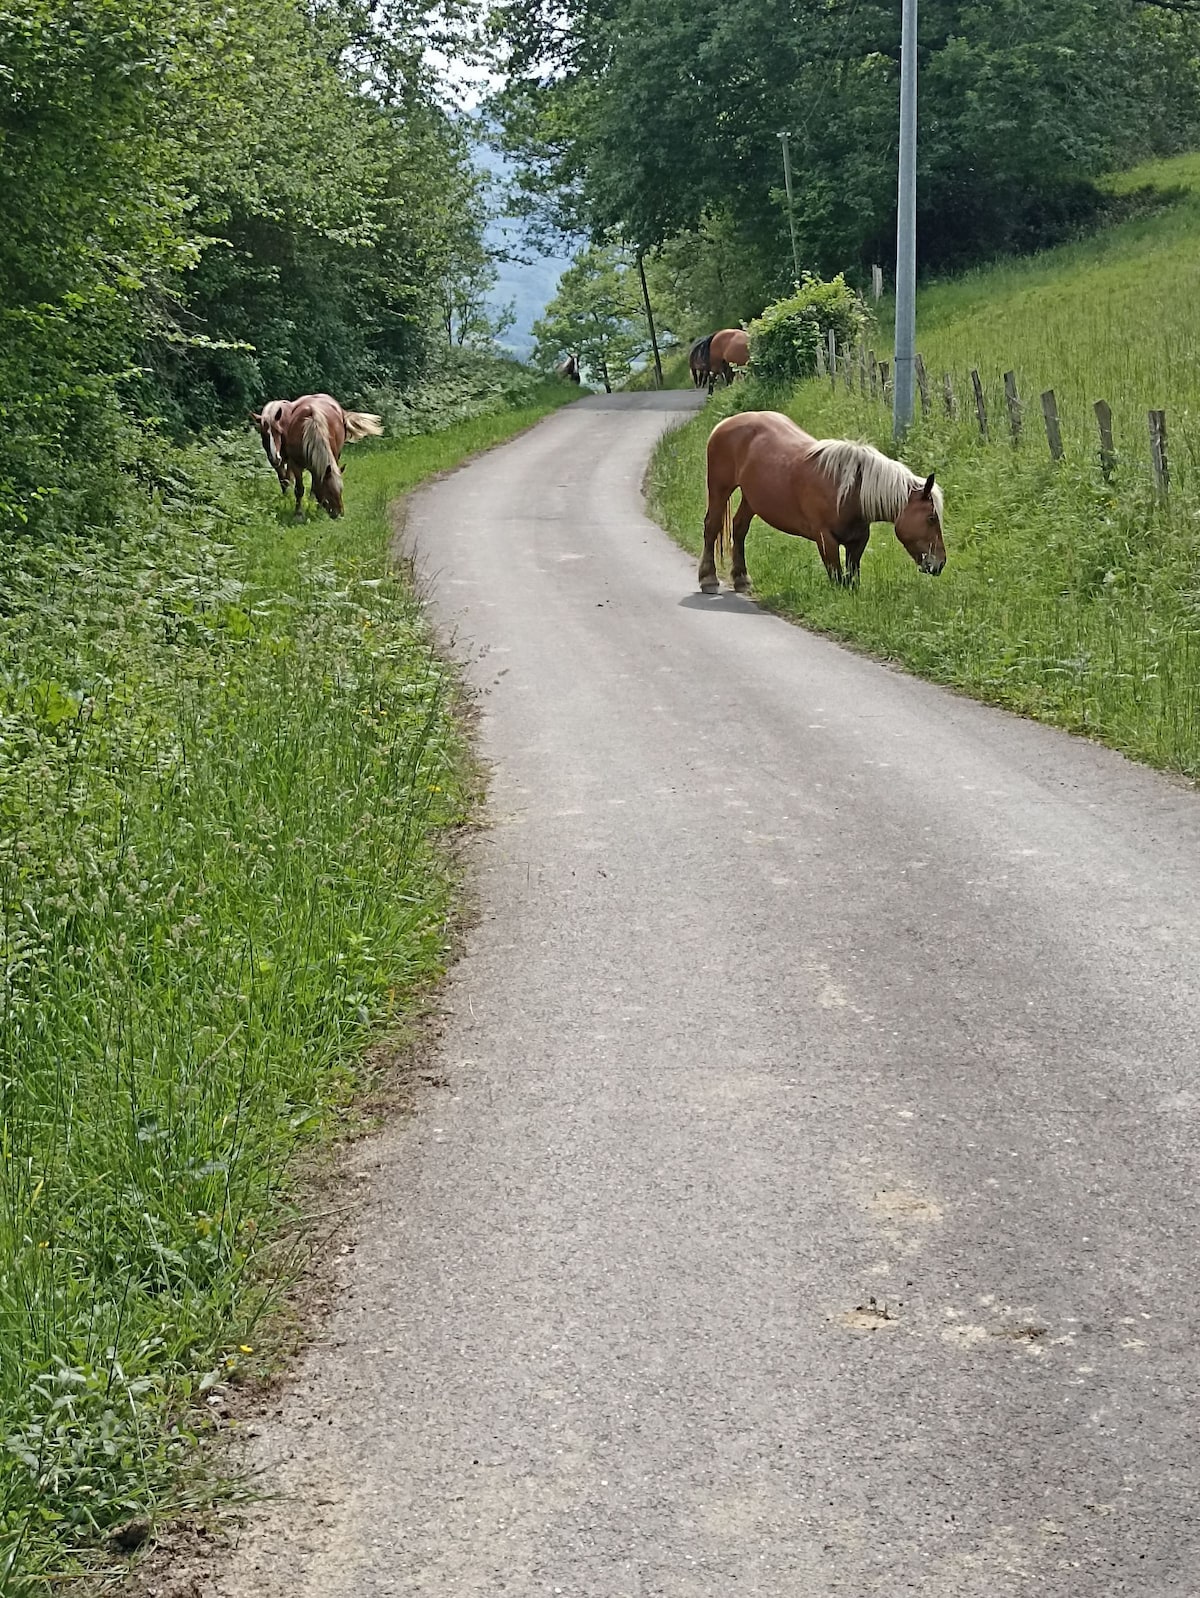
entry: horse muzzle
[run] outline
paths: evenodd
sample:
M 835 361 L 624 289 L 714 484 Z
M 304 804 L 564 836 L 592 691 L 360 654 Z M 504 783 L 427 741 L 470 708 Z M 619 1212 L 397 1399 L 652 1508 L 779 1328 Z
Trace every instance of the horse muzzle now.
M 928 575 L 936 576 L 941 574 L 946 563 L 946 557 L 927 554 L 921 557 L 919 564 L 920 571 Z

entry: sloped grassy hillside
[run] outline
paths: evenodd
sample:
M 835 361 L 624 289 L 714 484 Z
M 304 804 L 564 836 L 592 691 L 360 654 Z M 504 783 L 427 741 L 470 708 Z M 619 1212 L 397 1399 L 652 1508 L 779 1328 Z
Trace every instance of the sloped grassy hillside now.
M 918 471 L 936 470 L 946 493 L 949 567 L 937 582 L 920 577 L 887 528 L 876 528 L 858 592 L 830 588 L 813 547 L 755 524 L 748 543 L 750 572 L 763 602 L 971 694 L 1103 739 L 1145 760 L 1191 774 L 1200 773 L 1200 322 L 1200 254 L 1200 156 L 1187 156 L 1124 174 L 1113 186 L 1128 191 L 1153 183 L 1173 201 L 1081 243 L 925 288 L 918 308 L 918 344 L 930 372 L 932 407 L 904 441 L 903 456 Z M 732 408 L 781 407 L 817 436 L 860 436 L 893 453 L 888 405 L 825 379 L 779 395 L 749 382 L 716 401 L 693 423 L 663 440 L 648 479 L 655 513 L 687 547 L 698 549 L 704 502 L 704 443 L 717 416 Z M 1156 494 L 1150 468 L 1147 410 L 1166 410 L 1172 487 L 1165 501 Z M 1102 471 L 1093 402 L 1100 398 L 1112 406 L 1117 463 L 1108 480 Z M 1055 391 L 1065 459 L 1050 460 L 1039 394 Z M 1014 445 L 1003 400 L 1003 373 L 1013 370 L 1024 407 L 1022 435 Z M 991 436 L 981 438 L 968 376 L 974 366 L 983 379 Z M 949 417 L 941 396 L 943 374 L 950 373 L 959 413 Z M 874 341 L 880 355 L 889 354 L 890 325 Z

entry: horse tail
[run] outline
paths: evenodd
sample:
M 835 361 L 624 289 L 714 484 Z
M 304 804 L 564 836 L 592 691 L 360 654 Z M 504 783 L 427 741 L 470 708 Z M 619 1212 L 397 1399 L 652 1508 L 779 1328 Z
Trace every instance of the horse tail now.
M 378 415 L 353 411 L 343 411 L 347 442 L 355 442 L 367 437 L 381 437 L 384 431 L 381 419 Z
M 721 527 L 716 542 L 716 551 L 719 559 L 724 560 L 727 549 L 731 547 L 733 513 L 732 506 L 732 491 L 725 505 Z
M 339 494 L 342 487 L 342 476 L 330 442 L 327 421 L 318 411 L 304 418 L 301 437 L 304 464 L 312 474 L 315 495 L 320 484 L 329 473 Z

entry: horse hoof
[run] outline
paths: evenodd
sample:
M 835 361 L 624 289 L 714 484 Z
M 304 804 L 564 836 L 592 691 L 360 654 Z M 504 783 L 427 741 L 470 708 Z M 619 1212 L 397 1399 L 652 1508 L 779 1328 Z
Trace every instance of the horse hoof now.
M 735 593 L 746 595 L 752 594 L 752 585 L 749 579 L 735 579 L 733 586 Z
M 707 579 L 700 582 L 700 591 L 706 594 L 716 594 L 720 592 L 720 584 L 719 579 Z

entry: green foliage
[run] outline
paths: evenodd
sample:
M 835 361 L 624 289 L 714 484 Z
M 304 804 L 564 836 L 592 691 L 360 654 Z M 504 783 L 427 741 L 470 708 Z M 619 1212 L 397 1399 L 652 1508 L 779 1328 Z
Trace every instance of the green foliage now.
M 1198 284 L 1194 240 L 1200 220 L 1200 157 L 1190 156 L 1127 174 L 1119 187 L 1187 186 L 1186 199 L 1155 216 L 1141 216 L 1086 242 L 927 288 L 918 299 L 918 340 L 932 380 L 934 406 L 905 442 L 902 455 L 919 473 L 935 469 L 945 494 L 948 567 L 936 583 L 920 578 L 887 527 L 875 529 L 856 593 L 830 587 L 812 545 L 754 524 L 749 543 L 750 573 L 762 602 L 982 698 L 1095 737 L 1155 764 L 1200 777 L 1200 463 L 1189 424 L 1200 411 L 1200 342 L 1194 312 Z M 688 547 L 698 551 L 704 500 L 704 444 L 715 417 L 731 406 L 783 408 L 816 435 L 864 437 L 893 454 L 889 408 L 845 387 L 840 378 L 793 387 L 744 386 L 720 397 L 701 419 L 664 439 L 651 470 L 651 493 L 659 519 Z M 1145 418 L 1149 407 L 1167 409 L 1173 484 L 1165 504 L 1153 493 Z M 1110 482 L 1100 471 L 1093 401 L 1103 395 L 1112 406 L 1118 461 Z M 1050 461 L 1037 397 L 1054 388 L 1067 458 Z M 1013 369 L 1025 410 L 1021 440 L 1011 443 L 1001 378 Z M 983 443 L 969 395 L 969 369 L 983 373 L 993 438 Z M 939 396 L 946 371 L 960 396 L 960 416 L 948 418 Z
M 601 382 L 608 392 L 628 378 L 635 362 L 650 345 L 635 271 L 613 247 L 595 247 L 581 251 L 560 278 L 557 293 L 534 326 L 535 360 L 544 367 L 552 367 L 568 353 L 577 354 L 587 375 Z
M 499 411 L 562 401 L 564 386 L 511 359 L 452 348 L 427 370 L 418 382 L 402 390 L 386 388 L 367 391 L 364 404 L 383 418 L 388 437 L 430 434 Z
M 829 331 L 835 332 L 839 348 L 853 347 L 870 325 L 870 315 L 861 299 L 840 274 L 827 282 L 812 274 L 805 274 L 795 294 L 771 305 L 749 327 L 751 363 L 757 377 L 767 381 L 796 381 L 815 374 L 817 350 L 824 345 Z
M 707 213 L 697 225 L 667 240 L 646 259 L 648 281 L 656 316 L 685 343 L 721 327 L 747 325 L 774 293 L 773 275 L 763 278 L 731 219 L 724 213 Z
M 819 272 L 856 271 L 893 258 L 900 18 L 897 6 L 805 0 L 565 0 L 565 4 L 504 0 L 492 12 L 508 79 L 496 103 L 508 149 L 521 161 L 528 204 L 558 226 L 601 235 L 610 228 L 647 249 L 684 237 L 708 254 L 730 287 L 718 305 L 707 291 L 698 331 L 752 315 L 789 288 L 792 274 L 778 130 L 791 130 L 801 264 Z M 921 141 L 919 244 L 923 266 L 942 267 L 1055 241 L 1097 221 L 1104 203 L 1095 179 L 1115 164 L 1186 147 L 1200 134 L 1200 18 L 1187 6 L 1148 7 L 1125 0 L 995 0 L 925 0 L 920 9 Z M 730 275 L 724 266 L 727 238 L 736 241 L 741 269 Z
M 461 818 L 466 800 L 450 683 L 410 591 L 386 560 L 389 497 L 531 422 L 564 397 L 560 384 L 433 436 L 351 449 L 346 519 L 294 525 L 252 436 L 185 454 L 158 447 L 155 491 L 121 538 L 8 543 L 0 553 L 0 1029 L 4 1038 L 0 1107 L 0 1588 L 59 1579 L 119 1521 L 164 1515 L 203 1487 L 191 1475 L 211 1384 L 235 1382 L 258 1349 L 261 1318 L 291 1269 L 282 1223 L 294 1216 L 296 1151 L 334 1128 L 355 1086 L 370 1029 L 403 1015 L 445 958 L 451 881 L 438 833 Z
M 370 384 L 403 385 L 419 375 L 449 299 L 453 338 L 482 336 L 477 289 L 486 273 L 484 184 L 470 166 L 466 129 L 442 110 L 422 64 L 426 41 L 447 21 L 444 6 L 395 0 L 234 0 L 217 8 L 198 0 L 0 0 L 0 410 L 7 444 L 0 466 L 0 519 L 48 536 L 119 520 L 139 490 L 130 477 L 145 441 L 137 422 L 159 419 L 180 435 L 223 424 L 270 395 L 328 388 L 351 401 Z

